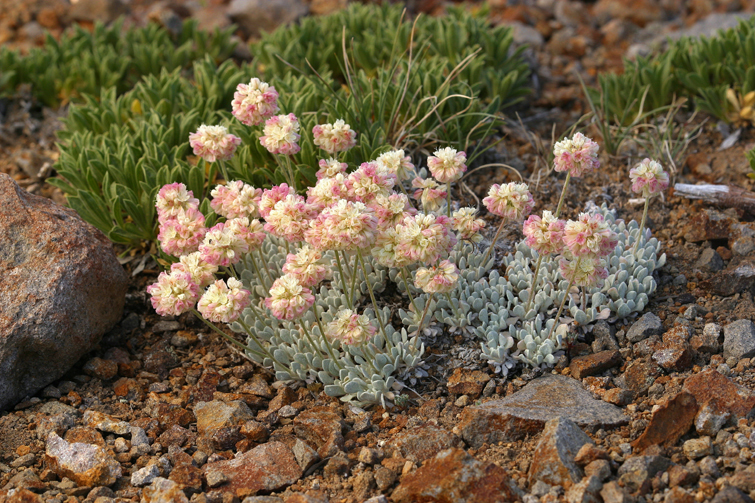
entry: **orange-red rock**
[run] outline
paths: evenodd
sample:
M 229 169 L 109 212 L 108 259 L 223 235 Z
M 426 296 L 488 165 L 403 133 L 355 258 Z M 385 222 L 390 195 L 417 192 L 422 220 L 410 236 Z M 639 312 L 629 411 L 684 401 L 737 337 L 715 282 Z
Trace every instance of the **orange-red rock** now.
M 672 446 L 687 432 L 692 425 L 698 410 L 698 405 L 695 396 L 683 390 L 661 406 L 654 412 L 646 429 L 638 439 L 631 443 L 636 452 L 641 452 L 653 445 Z

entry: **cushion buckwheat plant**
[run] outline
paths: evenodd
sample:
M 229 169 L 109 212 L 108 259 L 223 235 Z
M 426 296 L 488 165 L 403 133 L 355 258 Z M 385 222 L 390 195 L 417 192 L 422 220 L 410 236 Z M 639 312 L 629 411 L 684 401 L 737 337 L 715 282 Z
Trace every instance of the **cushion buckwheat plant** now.
M 575 337 L 574 320 L 582 330 L 596 319 L 621 318 L 643 309 L 656 286 L 651 273 L 666 260 L 658 254 L 660 242 L 647 238 L 635 222 L 624 224 L 607 207 L 590 207 L 575 221 L 565 222 L 549 210 L 530 216 L 523 225 L 525 240 L 517 244 L 515 253 L 501 257 L 502 276 L 490 255 L 505 222 L 523 222 L 536 204 L 526 183 L 494 184 L 483 204 L 503 221 L 487 251 L 479 249 L 485 224 L 474 207 L 451 211 L 451 186 L 466 170 L 466 153 L 441 147 L 428 160 L 428 169 L 417 170 L 402 150 L 390 151 L 352 170 L 336 155 L 352 147 L 357 133 L 341 120 L 314 128 L 314 143 L 332 156 L 319 162 L 316 185 L 303 198 L 291 181 L 265 190 L 230 180 L 213 188 L 211 206 L 220 220 L 209 229 L 192 193 L 181 184 L 168 184 L 157 194 L 161 247 L 178 261 L 148 289 L 157 312 L 166 316 L 192 312 L 218 334 L 243 349 L 250 359 L 275 370 L 278 380 L 321 381 L 327 394 L 362 404 L 391 404 L 407 381 L 420 375 L 426 330 L 442 325 L 481 338 L 482 357 L 505 375 L 518 363 L 533 366 L 554 365 L 564 337 Z M 298 121 L 293 113 L 277 115 L 277 92 L 269 85 L 253 78 L 249 85 L 240 84 L 233 103 L 234 115 L 244 126 L 262 128 L 258 140 L 287 163 L 287 156 L 299 149 Z M 578 135 L 557 145 L 556 163 L 574 176 L 597 167 L 597 145 L 588 138 Z M 391 309 L 379 297 L 391 280 L 406 303 L 398 311 L 404 327 L 393 326 Z M 663 175 L 652 165 L 633 172 L 634 183 L 650 191 L 663 185 Z M 216 326 L 223 322 L 247 338 L 243 344 Z M 406 192 L 413 187 L 416 207 Z M 214 152 L 217 159 L 231 154 Z

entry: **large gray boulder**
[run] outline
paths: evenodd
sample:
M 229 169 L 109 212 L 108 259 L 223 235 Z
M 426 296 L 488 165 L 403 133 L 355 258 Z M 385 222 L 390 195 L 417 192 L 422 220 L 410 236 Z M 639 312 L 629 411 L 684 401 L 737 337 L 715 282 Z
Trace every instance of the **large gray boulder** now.
M 20 187 L 6 174 L 0 174 L 0 410 L 10 407 L 27 396 L 33 394 L 63 376 L 121 317 L 127 286 L 127 276 L 115 257 L 111 243 L 99 230 L 81 220 L 74 211 L 60 206 L 48 199 L 30 194 Z

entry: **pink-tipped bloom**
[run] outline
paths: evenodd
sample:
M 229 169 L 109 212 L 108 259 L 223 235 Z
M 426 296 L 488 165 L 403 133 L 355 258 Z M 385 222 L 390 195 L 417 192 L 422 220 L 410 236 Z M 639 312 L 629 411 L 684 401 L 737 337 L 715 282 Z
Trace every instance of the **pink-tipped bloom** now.
M 194 308 L 195 305 L 200 296 L 200 288 L 197 284 L 193 282 L 191 274 L 181 271 L 172 271 L 169 273 L 164 272 L 159 275 L 157 282 L 147 287 L 147 291 L 151 296 L 151 302 L 153 307 L 160 316 L 177 316 Z
M 313 207 L 316 211 L 320 211 L 325 208 L 336 203 L 347 196 L 346 179 L 343 174 L 339 173 L 332 178 L 321 178 L 314 186 L 307 189 L 307 203 Z
M 205 262 L 218 266 L 228 266 L 239 262 L 244 254 L 249 252 L 249 245 L 243 238 L 235 233 L 235 229 L 225 223 L 221 222 L 212 227 L 206 234 L 203 242 L 199 248 L 202 258 Z
M 201 212 L 193 208 L 188 209 L 180 212 L 173 218 L 165 220 L 159 224 L 159 229 L 158 240 L 163 251 L 170 255 L 178 257 L 197 251 L 204 238 L 207 231 L 205 224 L 205 217 Z
M 378 167 L 376 163 L 369 162 L 363 164 L 346 178 L 346 185 L 348 198 L 354 201 L 358 201 L 367 204 L 371 203 L 378 195 L 388 196 L 396 182 L 396 175 L 389 171 Z
M 646 158 L 634 168 L 630 170 L 630 178 L 632 182 L 632 190 L 636 193 L 642 193 L 644 197 L 659 193 L 667 189 L 669 184 L 669 176 L 663 169 L 659 162 Z
M 463 174 L 467 170 L 466 161 L 466 154 L 463 152 L 458 152 L 454 149 L 450 147 L 445 147 L 434 152 L 433 156 L 428 157 L 427 162 L 429 170 L 435 179 L 442 183 L 449 183 L 460 179 Z
M 195 155 L 202 157 L 206 162 L 214 162 L 217 160 L 228 160 L 232 158 L 236 149 L 241 142 L 240 138 L 228 133 L 228 129 L 223 126 L 213 126 L 201 125 L 196 132 L 189 135 L 189 141 Z
M 205 262 L 201 257 L 201 253 L 197 251 L 181 257 L 179 262 L 172 264 L 171 268 L 171 272 L 176 271 L 188 273 L 190 274 L 193 282 L 201 287 L 205 287 L 211 284 L 215 279 L 214 274 L 218 271 L 218 267 L 212 264 Z
M 570 139 L 566 138 L 554 145 L 554 169 L 559 172 L 568 171 L 572 177 L 581 177 L 584 172 L 598 169 L 600 165 L 598 158 L 599 145 L 590 138 L 585 136 L 581 133 L 577 133 Z
M 266 218 L 277 202 L 286 199 L 287 196 L 295 194 L 294 189 L 285 183 L 273 187 L 271 189 L 263 190 L 259 203 L 259 208 L 258 206 L 259 213 L 262 218 Z
M 618 238 L 607 223 L 600 214 L 595 214 L 581 213 L 577 221 L 569 221 L 565 224 L 563 237 L 564 243 L 571 253 L 576 257 L 603 257 L 608 255 L 613 252 L 618 242 Z
M 335 250 L 352 251 L 364 249 L 371 246 L 375 242 L 377 231 L 377 218 L 374 211 L 362 203 L 340 200 L 335 204 L 326 208 L 314 219 L 305 235 L 305 240 L 317 250 Z
M 270 296 L 264 300 L 266 306 L 276 318 L 283 320 L 293 320 L 301 317 L 314 303 L 315 299 L 310 289 L 301 285 L 297 278 L 289 274 L 277 278 L 270 289 Z
M 411 179 L 416 176 L 415 166 L 413 164 L 410 157 L 405 155 L 404 150 L 394 150 L 382 154 L 374 161 L 379 167 L 394 173 L 399 181 Z
M 429 268 L 419 268 L 415 274 L 415 286 L 427 293 L 449 293 L 454 289 L 459 279 L 459 271 L 455 264 L 448 260 L 444 260 L 436 266 Z
M 377 330 L 370 322 L 366 315 L 358 315 L 349 309 L 345 309 L 338 312 L 335 319 L 326 325 L 325 332 L 325 336 L 332 341 L 338 341 L 344 345 L 360 345 L 373 337 Z
M 187 189 L 185 185 L 181 183 L 171 183 L 163 186 L 158 193 L 156 199 L 156 206 L 158 213 L 158 221 L 161 222 L 174 218 L 180 213 L 184 212 L 190 209 L 198 210 L 199 206 L 199 200 L 193 196 L 193 192 Z
M 356 137 L 357 133 L 351 129 L 349 124 L 346 124 L 341 118 L 332 124 L 327 124 L 317 125 L 313 127 L 314 144 L 329 153 L 333 154 L 350 149 L 356 144 Z
M 209 286 L 198 302 L 198 310 L 205 319 L 217 323 L 221 322 L 226 323 L 231 323 L 237 320 L 242 312 L 250 303 L 250 292 L 242 287 L 242 283 L 238 280 L 234 278 L 228 278 L 227 283 L 222 280 L 218 280 Z
M 333 158 L 323 159 L 318 161 L 319 170 L 316 173 L 317 181 L 326 178 L 332 178 L 340 174 L 345 175 L 348 166 L 347 163 L 342 163 Z
M 239 121 L 248 126 L 255 126 L 261 124 L 267 119 L 277 113 L 279 109 L 277 102 L 279 96 L 274 87 L 265 82 L 261 81 L 257 78 L 252 78 L 248 84 L 238 84 L 232 103 L 232 113 Z
M 255 250 L 259 248 L 267 235 L 262 224 L 259 220 L 255 219 L 250 220 L 245 217 L 228 220 L 225 224 L 225 228 L 227 232 L 231 233 L 247 243 L 249 250 Z
M 400 240 L 396 229 L 389 227 L 379 234 L 375 244 L 371 251 L 373 258 L 380 264 L 386 267 L 393 268 L 400 268 L 412 264 L 413 262 L 410 257 L 399 252 L 399 246 Z
M 485 226 L 485 221 L 477 217 L 477 212 L 476 208 L 466 207 L 455 211 L 452 215 L 452 227 L 458 234 L 458 239 L 467 240 L 476 243 L 480 242 L 482 239 L 480 232 Z
M 310 221 L 315 215 L 314 209 L 308 205 L 303 197 L 298 195 L 289 195 L 284 199 L 277 202 L 272 210 L 268 213 L 264 227 L 266 231 L 274 235 L 281 237 L 290 242 L 296 242 L 304 240 L 304 233 L 309 227 Z
M 397 247 L 397 255 L 406 256 L 412 262 L 417 262 L 429 264 L 436 263 L 453 248 L 456 243 L 456 238 L 451 229 L 451 220 L 444 215 L 438 216 L 420 213 L 415 216 L 408 217 L 396 227 L 399 243 Z
M 448 193 L 440 187 L 435 180 L 431 178 L 424 179 L 417 177 L 412 180 L 412 186 L 417 189 L 413 194 L 414 200 L 420 200 L 422 207 L 426 212 L 430 212 L 438 210 L 446 199 Z
M 552 212 L 545 210 L 542 217 L 535 215 L 530 215 L 524 224 L 523 232 L 526 238 L 526 244 L 541 255 L 556 254 L 561 252 L 564 244 L 563 242 L 565 222 L 555 217 Z
M 604 260 L 594 256 L 586 256 L 579 259 L 573 258 L 571 260 L 562 257 L 559 261 L 559 271 L 564 278 L 571 281 L 574 277 L 574 284 L 582 287 L 600 286 L 608 274 Z
M 298 142 L 300 138 L 299 132 L 300 126 L 297 117 L 292 113 L 285 115 L 277 115 L 266 120 L 264 129 L 263 131 L 264 135 L 260 137 L 261 144 L 270 152 L 274 154 L 291 155 L 296 154 L 300 149 Z
M 212 199 L 211 204 L 212 209 L 219 215 L 230 219 L 242 217 L 255 218 L 258 214 L 258 208 L 262 190 L 253 187 L 241 181 L 230 181 L 225 185 L 217 185 L 211 192 Z
M 327 266 L 321 252 L 312 248 L 308 245 L 304 245 L 296 254 L 288 254 L 284 265 L 282 269 L 282 273 L 295 277 L 303 287 L 310 288 L 318 284 L 329 275 L 330 271 L 329 267 Z
M 417 214 L 417 210 L 410 205 L 407 195 L 394 193 L 388 196 L 382 195 L 378 195 L 375 199 L 369 206 L 374 209 L 378 219 L 378 227 L 382 230 L 390 227 L 394 227 L 403 221 L 405 217 Z
M 493 184 L 489 190 L 488 196 L 483 199 L 483 203 L 491 214 L 492 213 L 508 220 L 520 220 L 529 215 L 534 206 L 534 201 L 526 183 L 511 182 L 503 185 Z

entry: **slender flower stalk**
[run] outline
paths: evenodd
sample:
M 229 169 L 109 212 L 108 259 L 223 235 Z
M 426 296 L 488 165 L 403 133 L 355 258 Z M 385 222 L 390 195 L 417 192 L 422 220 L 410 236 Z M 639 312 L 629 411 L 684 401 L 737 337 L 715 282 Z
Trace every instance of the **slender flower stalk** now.
M 302 329 L 309 344 L 318 356 L 322 359 L 324 359 L 320 349 L 315 343 L 312 338 L 303 320 L 299 323 Z
M 493 249 L 498 240 L 500 234 L 507 220 L 502 220 L 499 226 L 494 238 L 491 243 L 481 264 L 486 264 L 489 259 Z
M 535 269 L 533 281 L 529 293 L 527 303 L 525 309 L 525 315 L 529 312 L 535 293 L 536 283 L 537 285 L 538 276 L 543 257 L 543 255 L 539 254 Z
M 567 173 L 562 190 L 562 191 L 556 211 L 555 216 L 557 218 L 560 216 L 565 198 L 566 191 L 571 177 L 571 173 Z
M 571 277 L 558 311 L 554 319 L 555 321 L 549 333 L 548 338 L 551 338 L 560 318 L 564 306 L 567 298 L 569 297 L 570 291 L 572 287 L 577 276 L 580 264 L 582 257 L 578 257 L 576 265 L 572 277 Z
M 643 234 L 647 216 L 648 212 L 650 198 L 645 196 L 644 201 L 644 208 L 643 212 L 636 242 L 632 252 L 633 256 L 637 254 L 637 252 L 639 245 L 643 238 Z
M 407 269 L 404 265 L 401 269 L 402 276 L 407 294 L 409 298 L 413 309 L 416 314 L 418 311 L 414 298 L 410 290 L 408 275 Z
M 352 297 L 348 288 L 346 277 L 343 269 L 338 251 L 336 251 L 335 255 L 337 267 L 339 271 L 341 279 L 343 291 L 346 296 L 347 303 L 347 307 L 352 310 L 354 309 Z
M 338 358 L 336 358 L 334 350 L 326 334 L 325 330 L 322 326 L 317 306 L 317 302 L 315 301 L 312 306 L 315 317 L 316 322 L 320 332 L 320 334 L 325 344 L 328 353 L 336 366 L 341 370 L 344 368 L 341 364 Z
M 387 345 L 391 348 L 393 347 L 393 343 L 389 339 L 385 331 L 385 327 L 383 322 L 381 313 L 378 307 L 372 284 L 371 284 L 363 257 L 361 251 L 357 249 L 357 256 L 364 274 L 373 306 L 375 311 L 375 315 Z
M 534 205 L 534 201 L 527 185 L 528 184 L 512 182 L 504 185 L 494 184 L 491 186 L 487 197 L 482 200 L 489 212 L 502 218 L 502 220 L 494 239 L 489 248 L 482 263 L 486 263 L 490 256 L 506 221 L 517 220 L 523 219 L 531 212 Z
M 636 242 L 633 251 L 633 255 L 636 255 L 640 242 L 642 241 L 644 229 L 649 206 L 649 201 L 652 196 L 660 193 L 668 187 L 669 183 L 669 177 L 660 164 L 656 161 L 646 158 L 634 168 L 630 170 L 630 178 L 632 181 L 632 190 L 636 193 L 641 193 L 645 200 L 643 214 Z

